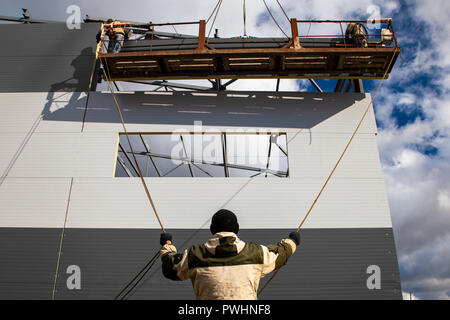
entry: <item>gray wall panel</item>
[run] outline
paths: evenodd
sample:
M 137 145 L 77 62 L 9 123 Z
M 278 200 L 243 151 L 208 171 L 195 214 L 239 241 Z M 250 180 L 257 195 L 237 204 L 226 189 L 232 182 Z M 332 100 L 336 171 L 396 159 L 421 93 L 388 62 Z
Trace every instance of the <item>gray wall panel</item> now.
M 81 30 L 69 30 L 63 22 L 53 24 L 32 24 L 24 25 L 10 24 L 0 25 L 0 31 L 2 35 L 2 46 L 0 50 L 0 92 L 37 92 L 60 91 L 88 91 L 90 77 L 95 59 L 96 42 L 95 37 L 100 27 L 98 24 L 82 24 Z
M 0 228 L 0 299 L 50 299 L 51 297 L 57 261 L 61 229 L 51 228 Z
M 262 295 L 260 299 L 401 299 L 401 289 L 392 229 L 386 228 L 372 229 L 306 229 L 302 231 L 302 243 L 295 254 Z M 56 299 L 112 299 L 158 249 L 159 229 L 66 229 Z M 11 250 L 22 252 L 23 262 L 16 257 L 11 261 L 1 261 L 0 266 L 2 273 L 2 288 L 8 288 L 7 292 L 1 289 L 0 295 L 2 299 L 13 297 L 23 298 L 36 297 L 49 298 L 49 283 L 44 282 L 55 272 L 55 249 L 59 241 L 57 229 L 1 229 L 3 251 L 5 246 Z M 175 282 L 162 278 L 159 261 L 130 298 L 135 299 L 194 299 L 192 288 L 189 281 Z M 255 230 L 247 229 L 240 231 L 239 236 L 245 241 L 252 241 L 264 244 L 275 243 L 292 230 L 277 229 Z M 204 242 L 210 235 L 208 230 L 178 229 L 168 231 L 173 232 L 175 243 L 180 251 L 192 244 Z M 381 290 L 368 290 L 366 286 L 367 277 L 366 270 L 369 265 L 378 265 L 381 269 Z M 68 290 L 66 286 L 68 276 L 66 272 L 68 265 L 78 265 L 81 269 L 81 290 Z M 48 246 L 46 255 L 36 255 L 36 246 L 42 250 L 42 243 L 38 242 L 34 245 L 28 241 L 13 241 L 30 235 L 30 230 L 43 239 L 53 240 Z M 22 268 L 29 255 L 36 258 L 38 269 L 32 267 Z M 21 279 L 20 284 L 9 279 Z

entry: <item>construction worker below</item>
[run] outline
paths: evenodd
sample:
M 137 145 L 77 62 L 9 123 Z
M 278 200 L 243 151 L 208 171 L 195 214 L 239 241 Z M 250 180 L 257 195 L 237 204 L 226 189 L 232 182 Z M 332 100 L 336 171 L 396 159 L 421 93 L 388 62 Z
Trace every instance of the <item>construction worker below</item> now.
M 160 251 L 162 262 L 162 268 L 164 276 L 172 280 L 182 280 L 191 279 L 196 296 L 198 300 L 256 300 L 259 283 L 261 278 L 284 265 L 295 251 L 300 242 L 300 236 L 298 232 L 291 232 L 288 238 L 282 240 L 276 244 L 265 246 L 240 240 L 237 236 L 239 226 L 236 215 L 231 211 L 223 209 L 213 214 L 210 230 L 213 235 L 206 243 L 193 246 L 181 253 L 177 253 L 176 247 L 172 243 L 172 235 L 168 233 L 161 233 L 160 243 L 162 247 Z

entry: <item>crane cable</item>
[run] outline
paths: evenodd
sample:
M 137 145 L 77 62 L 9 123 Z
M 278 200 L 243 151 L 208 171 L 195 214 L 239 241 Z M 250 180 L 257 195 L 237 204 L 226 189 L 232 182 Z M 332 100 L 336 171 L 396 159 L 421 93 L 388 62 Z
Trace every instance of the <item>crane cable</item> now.
M 312 204 L 296 231 L 298 232 L 301 228 L 310 214 L 315 205 L 323 192 L 340 163 L 349 147 L 360 128 L 362 123 L 364 120 L 368 112 L 373 104 L 373 102 L 379 91 L 391 67 L 396 55 L 392 53 L 392 57 L 384 75 L 377 88 L 374 95 L 371 100 L 366 109 L 363 115 L 342 153 L 332 170 Z M 257 295 L 259 296 L 275 277 L 278 273 L 280 269 L 279 267 L 274 273 L 271 277 L 260 290 Z
M 223 0 L 218 0 L 218 1 L 210 15 L 206 22 L 206 24 L 208 23 L 216 10 L 219 5 L 222 1 Z
M 286 37 L 287 38 L 289 38 L 289 36 L 285 33 L 276 20 L 269 8 L 265 0 L 263 0 L 264 3 L 266 8 L 270 15 L 272 19 L 277 26 Z
M 216 5 L 217 9 L 209 31 L 208 34 L 207 38 L 209 38 L 211 32 L 213 28 L 217 17 L 222 4 L 223 0 L 219 0 L 218 4 Z M 211 17 L 207 20 L 210 21 L 208 20 L 212 17 L 210 16 Z M 216 10 L 215 8 L 214 10 Z M 214 11 L 213 12 L 214 14 Z
M 287 19 L 290 24 L 290 20 L 283 7 L 279 1 L 277 0 L 276 1 L 280 7 L 284 15 Z

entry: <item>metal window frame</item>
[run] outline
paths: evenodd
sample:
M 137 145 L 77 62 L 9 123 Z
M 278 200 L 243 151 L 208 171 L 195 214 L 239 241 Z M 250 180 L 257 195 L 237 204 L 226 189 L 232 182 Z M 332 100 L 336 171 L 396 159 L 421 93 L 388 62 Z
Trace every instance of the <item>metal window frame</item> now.
M 208 165 L 212 166 L 223 167 L 224 171 L 224 176 L 219 176 L 228 178 L 237 176 L 230 175 L 230 169 L 236 169 L 256 172 L 250 177 L 254 177 L 262 174 L 267 178 L 269 174 L 281 178 L 285 178 L 289 177 L 289 168 L 285 171 L 274 170 L 270 169 L 270 159 L 273 147 L 276 146 L 286 158 L 289 167 L 288 156 L 287 152 L 275 141 L 272 141 L 272 133 L 257 134 L 251 133 L 242 133 L 242 135 L 266 135 L 269 140 L 269 145 L 267 157 L 267 162 L 264 168 L 256 167 L 234 164 L 230 164 L 228 160 L 227 143 L 227 135 L 224 131 L 220 133 L 210 133 L 210 135 L 220 135 L 220 142 L 222 153 L 222 162 L 207 161 L 202 159 L 201 161 L 195 159 L 189 156 L 187 152 L 186 145 L 183 138 L 183 134 L 179 134 L 185 157 L 175 157 L 171 155 L 160 154 L 152 152 L 143 135 L 147 136 L 164 134 L 169 136 L 169 133 L 129 133 L 129 135 L 138 135 L 146 151 L 142 152 L 134 152 L 134 156 L 147 156 L 153 165 L 159 177 L 165 177 L 180 167 L 185 164 L 189 167 L 190 177 L 196 177 L 193 170 L 193 166 L 210 177 L 217 177 L 198 165 Z M 135 165 L 131 160 L 133 153 L 125 149 L 119 141 L 118 147 L 125 156 L 132 168 L 128 167 L 126 162 L 122 158 L 119 152 L 116 160 L 125 171 L 129 177 L 138 177 Z M 181 161 L 181 163 L 172 168 L 168 171 L 163 173 L 156 163 L 154 158 L 168 160 Z M 287 142 L 287 133 L 277 133 L 278 136 L 285 136 Z M 196 133 L 187 133 L 192 136 Z M 125 136 L 121 132 L 119 136 Z

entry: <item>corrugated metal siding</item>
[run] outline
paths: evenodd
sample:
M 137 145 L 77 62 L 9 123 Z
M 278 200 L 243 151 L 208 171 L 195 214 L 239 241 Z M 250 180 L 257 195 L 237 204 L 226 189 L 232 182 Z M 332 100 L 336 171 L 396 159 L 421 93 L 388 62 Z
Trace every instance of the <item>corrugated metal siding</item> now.
M 54 133 L 34 133 L 10 172 L 9 177 L 106 177 L 111 177 L 115 161 L 116 148 L 117 144 L 117 135 L 101 133 L 93 133 L 87 134 L 59 132 Z
M 302 242 L 296 253 L 264 292 L 260 299 L 401 299 L 401 289 L 392 229 L 306 229 L 302 231 Z M 158 249 L 159 230 L 125 229 L 66 229 L 56 295 L 56 299 L 112 299 Z M 1 228 L 0 233 L 0 255 L 8 259 L 0 259 L 1 281 L 0 299 L 11 298 L 50 298 L 52 277 L 55 271 L 59 229 L 15 229 Z M 135 299 L 194 299 L 190 281 L 174 282 L 162 277 L 159 261 L 130 298 Z M 276 243 L 293 229 L 277 229 L 249 230 L 240 230 L 239 236 L 244 240 L 263 244 Z M 203 243 L 210 235 L 207 230 L 187 229 L 170 230 L 174 235 L 175 243 L 181 250 L 195 243 Z M 368 290 L 366 284 L 368 276 L 366 272 L 368 266 L 376 264 L 381 268 L 381 290 Z M 68 265 L 78 265 L 81 269 L 81 290 L 68 290 L 66 286 L 68 276 L 66 272 Z
M 288 132 L 289 174 L 289 179 L 254 179 L 251 183 L 241 178 L 147 178 L 149 187 L 165 224 L 172 228 L 197 228 L 224 204 L 241 215 L 242 225 L 249 228 L 268 228 L 274 226 L 273 213 L 278 212 L 277 227 L 293 227 L 299 223 L 345 146 L 356 124 L 356 120 L 370 101 L 370 95 L 361 100 L 361 95 L 326 94 L 281 93 L 277 99 L 269 98 L 273 93 L 257 93 L 253 99 L 250 93 L 234 93 L 211 96 L 188 92 L 170 95 L 135 93 L 123 93 L 119 95 L 128 130 L 140 132 L 165 132 L 182 128 L 192 130 L 192 121 L 183 125 L 185 116 L 176 110 L 186 108 L 209 108 L 223 115 L 232 104 L 232 110 L 256 110 L 270 119 L 273 111 L 266 100 L 275 101 L 277 121 L 287 125 L 294 113 L 307 114 L 306 119 L 300 123 L 304 128 L 279 127 L 280 132 Z M 46 96 L 41 93 L 14 94 L 9 93 L 1 95 L 0 118 L 10 119 L 5 125 L 19 133 L 0 132 L 0 139 L 4 144 L 0 164 L 7 179 L 32 178 L 36 186 L 48 184 L 48 178 L 75 178 L 71 208 L 68 223 L 69 227 L 88 228 L 153 228 L 157 226 L 139 179 L 113 178 L 117 138 L 122 129 L 110 94 L 92 93 L 86 119 L 85 131 L 81 133 L 81 122 L 84 112 L 85 93 L 57 93 Z M 374 117 L 372 109 L 363 126 L 305 226 L 309 228 L 366 227 L 392 227 L 376 142 Z M 53 227 L 52 216 L 43 210 L 39 222 L 32 213 L 18 220 L 14 203 L 9 203 L 9 207 L 0 209 L 0 214 L 9 226 L 24 227 L 42 226 L 43 220 Z M 225 122 L 236 126 L 207 126 L 203 128 L 236 129 L 242 131 L 259 128 L 243 126 L 246 116 L 230 116 Z M 44 108 L 44 116 L 28 138 L 24 138 L 33 126 L 33 118 Z M 15 193 L 8 188 L 0 188 L 0 195 L 5 198 L 15 198 Z M 41 192 L 38 186 L 35 191 L 45 201 L 52 202 L 52 194 Z M 21 119 L 14 107 L 27 114 Z M 164 125 L 163 117 L 176 125 Z M 170 100 L 175 107 L 165 106 Z M 23 150 L 13 158 L 23 144 Z M 28 184 L 25 179 L 16 183 Z M 323 104 L 320 108 L 315 103 Z M 337 104 L 337 111 L 332 108 Z
M 18 229 L 0 228 L 0 299 L 50 299 L 53 285 L 57 259 L 61 229 L 42 228 L 22 229 Z
M 14 179 L 5 179 L 0 187 L 0 227 L 14 227 L 21 226 L 37 228 L 62 228 L 64 224 L 65 215 L 70 186 L 70 178 L 42 178 L 38 179 L 26 178 L 18 178 Z
M 69 30 L 65 23 L 53 23 L 49 24 L 0 24 L 0 31 L 2 35 L 2 46 L 0 50 L 0 92 L 28 92 L 69 91 L 87 91 L 95 57 L 96 42 L 95 37 L 100 27 L 99 24 L 82 24 L 80 30 Z
M 84 131 L 81 131 L 86 93 L 52 93 L 0 94 L 0 130 L 2 179 L 0 183 L 0 258 L 1 284 L 0 297 L 33 298 L 50 298 L 60 234 L 64 219 L 71 176 L 74 180 L 63 251 L 58 298 L 111 298 L 157 248 L 158 226 L 138 178 L 112 178 L 117 138 L 122 129 L 110 94 L 96 92 L 91 95 Z M 146 179 L 164 224 L 176 234 L 177 243 L 181 244 L 196 230 L 201 229 L 188 243 L 201 242 L 207 238 L 210 215 L 224 205 L 237 212 L 243 229 L 242 238 L 261 242 L 273 242 L 297 227 L 348 140 L 370 99 L 370 95 L 280 93 L 277 98 L 271 93 L 243 93 L 244 97 L 229 93 L 207 96 L 179 92 L 170 94 L 120 93 L 119 98 L 129 132 L 168 132 L 182 128 L 193 131 L 193 120 L 202 120 L 205 128 L 249 130 L 261 128 L 275 128 L 288 133 L 290 178 L 284 179 L 256 179 L 247 184 L 248 178 L 188 178 Z M 387 198 L 377 151 L 375 118 L 371 110 L 352 146 L 307 222 L 304 231 L 304 247 L 277 278 L 275 287 L 266 292 L 264 298 L 400 298 L 400 287 Z M 189 282 L 176 283 L 163 280 L 158 269 L 135 298 L 194 298 Z M 70 263 L 82 266 L 85 291 L 77 292 L 64 290 L 65 270 Z M 381 266 L 383 274 L 382 291 L 368 291 L 365 286 L 365 268 L 373 263 Z M 207 114 L 190 114 L 185 111 L 209 111 Z M 36 123 L 40 113 L 43 119 Z M 28 261 L 30 266 L 22 267 Z
M 174 178 L 164 179 L 146 179 L 164 225 L 170 228 L 199 228 L 216 211 L 224 205 L 238 214 L 243 228 L 295 228 L 306 213 L 322 183 L 316 179 L 286 179 L 286 181 L 255 179 L 248 184 L 249 179 L 237 178 L 230 179 L 222 178 L 213 179 L 205 178 Z M 74 178 L 71 202 L 68 219 L 68 226 L 80 228 L 157 228 L 158 225 L 139 178 L 130 179 L 98 178 Z M 305 228 L 339 228 L 392 227 L 383 180 L 347 179 L 334 179 L 330 184 L 305 224 Z M 61 178 L 6 178 L 0 190 L 0 198 L 5 199 L 29 198 L 28 193 L 21 193 L 20 189 L 28 190 L 45 203 L 52 203 L 55 197 L 52 193 L 43 191 L 47 183 L 56 183 Z M 18 202 L 8 201 L 8 205 L 0 207 L 0 216 L 3 221 L 8 221 L 8 226 L 16 227 L 53 226 L 53 214 L 41 209 L 38 216 L 32 211 L 24 212 Z M 24 213 L 20 219 L 17 215 L 17 210 Z M 18 185 L 10 189 L 9 185 Z M 28 181 L 33 181 L 32 188 Z

